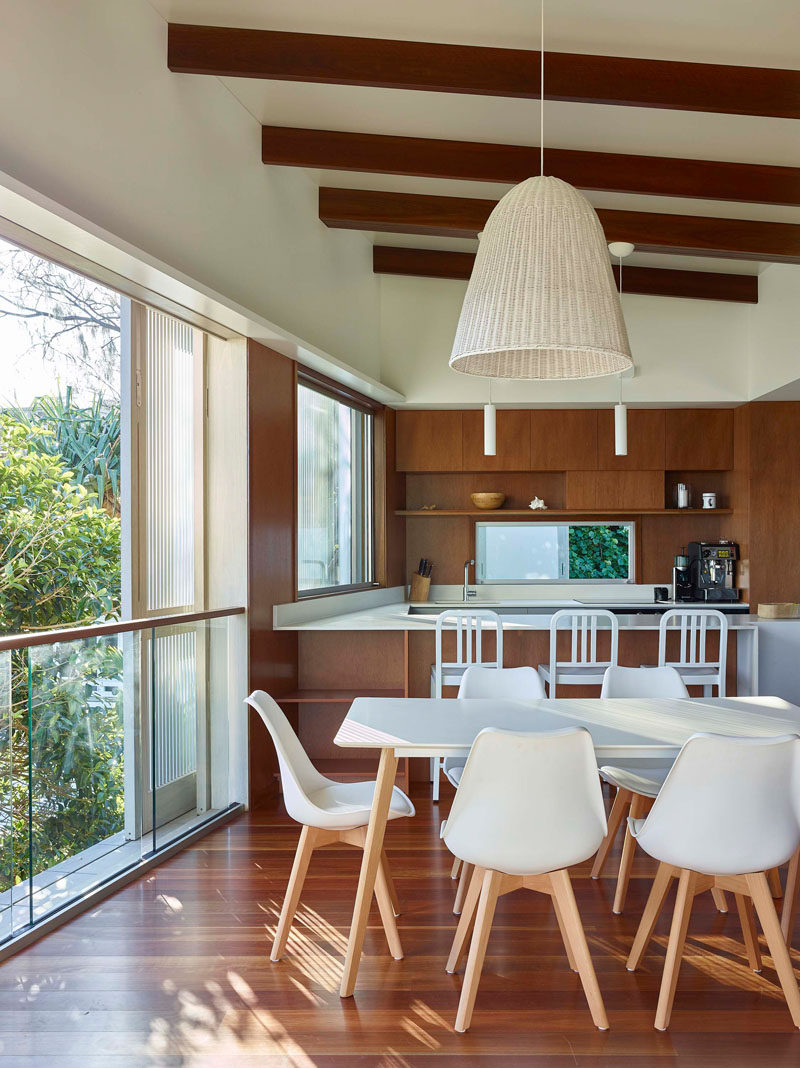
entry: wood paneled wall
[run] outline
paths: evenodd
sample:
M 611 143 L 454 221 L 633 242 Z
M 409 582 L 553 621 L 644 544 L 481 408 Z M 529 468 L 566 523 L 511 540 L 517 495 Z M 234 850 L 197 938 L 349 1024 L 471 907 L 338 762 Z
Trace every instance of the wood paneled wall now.
M 293 601 L 295 594 L 295 364 L 291 360 L 254 341 L 248 341 L 249 526 L 249 648 L 251 689 L 263 689 L 277 697 L 297 688 L 298 642 L 296 633 L 273 631 L 273 604 Z M 249 729 L 250 753 L 250 803 L 253 808 L 268 807 L 277 795 L 277 761 L 272 743 L 258 715 L 250 709 Z
M 730 470 L 733 466 L 734 409 L 629 409 L 629 451 L 627 457 L 614 456 L 613 411 L 609 409 L 544 409 L 528 410 L 500 409 L 497 414 L 497 457 L 483 456 L 481 410 L 404 410 L 397 412 L 397 467 L 404 472 L 567 471 L 600 471 Z
M 686 482 L 692 487 L 693 505 L 699 507 L 702 492 L 716 491 L 720 508 L 733 508 L 740 481 L 734 470 L 734 409 L 629 409 L 628 456 L 615 457 L 612 409 L 532 410 L 498 410 L 497 457 L 484 457 L 481 410 L 405 410 L 397 413 L 397 458 L 406 476 L 406 508 L 470 509 L 470 492 L 504 491 L 507 509 L 524 509 L 535 493 L 553 509 L 626 511 L 637 523 L 637 581 L 648 583 L 670 583 L 673 556 L 691 540 L 741 539 L 741 517 L 720 514 L 646 516 L 638 513 L 675 507 L 675 483 Z M 451 584 L 463 581 L 463 561 L 474 557 L 474 517 L 412 517 L 406 523 L 406 581 L 422 556 L 434 560 L 433 582 Z
M 740 417 L 744 439 L 736 476 L 747 489 L 747 515 L 742 517 L 741 539 L 746 545 L 751 603 L 778 601 L 800 601 L 800 402 L 756 402 L 746 406 L 747 412 Z

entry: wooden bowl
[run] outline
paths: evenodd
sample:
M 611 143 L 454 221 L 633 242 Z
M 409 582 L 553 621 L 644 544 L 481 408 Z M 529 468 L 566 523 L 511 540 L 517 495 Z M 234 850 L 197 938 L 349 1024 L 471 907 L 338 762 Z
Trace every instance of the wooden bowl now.
M 505 494 L 497 492 L 479 492 L 470 494 L 472 501 L 476 508 L 483 510 L 493 510 L 501 508 L 505 501 Z

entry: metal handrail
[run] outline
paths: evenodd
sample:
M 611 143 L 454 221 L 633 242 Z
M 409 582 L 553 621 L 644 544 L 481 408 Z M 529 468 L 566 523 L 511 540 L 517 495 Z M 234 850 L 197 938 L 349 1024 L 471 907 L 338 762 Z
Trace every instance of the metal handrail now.
M 0 636 L 0 651 L 15 650 L 64 641 L 70 641 L 110 634 L 125 633 L 152 629 L 157 627 L 191 623 L 243 614 L 247 610 L 243 606 L 189 613 L 181 613 L 130 620 L 114 621 L 86 626 L 69 627 L 55 630 Z

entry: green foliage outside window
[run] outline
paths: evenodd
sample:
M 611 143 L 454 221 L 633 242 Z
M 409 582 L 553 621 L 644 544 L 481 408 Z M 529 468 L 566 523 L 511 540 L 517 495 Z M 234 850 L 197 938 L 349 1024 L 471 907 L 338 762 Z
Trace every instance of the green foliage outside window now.
M 30 740 L 33 770 L 34 875 L 118 832 L 123 826 L 123 740 L 121 691 L 122 663 L 116 640 L 104 638 L 32 649 L 30 660 L 26 651 L 11 654 L 11 715 L 0 727 L 0 891 L 28 877 L 28 744 Z M 97 470 L 87 457 L 82 484 L 57 447 L 58 429 L 0 411 L 0 633 L 60 628 L 71 623 L 90 623 L 118 617 L 120 610 L 120 519 L 98 500 Z M 120 412 L 107 409 L 111 437 Z M 118 464 L 119 435 L 109 458 Z M 33 697 L 29 718 L 28 685 Z
M 629 576 L 629 528 L 617 525 L 592 525 L 582 526 L 572 525 L 569 531 L 569 579 L 615 579 L 626 580 Z

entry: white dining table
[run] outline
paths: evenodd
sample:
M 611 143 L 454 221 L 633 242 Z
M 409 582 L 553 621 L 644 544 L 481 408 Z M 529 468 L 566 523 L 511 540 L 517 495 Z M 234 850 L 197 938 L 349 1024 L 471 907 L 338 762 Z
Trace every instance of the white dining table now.
M 356 697 L 333 740 L 342 748 L 371 748 L 380 750 L 379 766 L 362 861 L 340 991 L 342 998 L 354 993 L 378 866 L 380 861 L 391 796 L 399 758 L 466 755 L 479 731 L 488 727 L 519 731 L 547 731 L 572 726 L 584 727 L 590 732 L 599 764 L 626 757 L 651 758 L 674 756 L 693 733 L 704 732 L 743 737 L 800 734 L 800 708 L 777 697 L 748 697 L 681 699 L 598 699 L 506 700 Z

